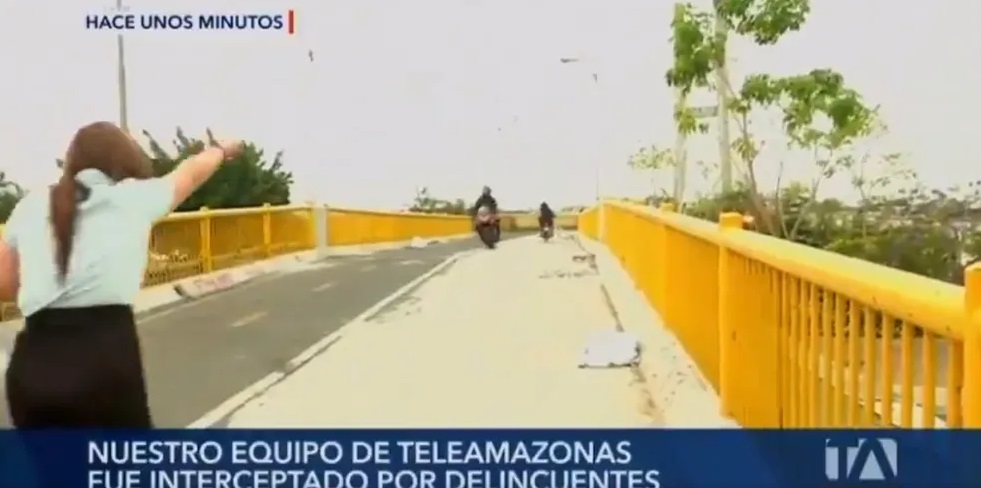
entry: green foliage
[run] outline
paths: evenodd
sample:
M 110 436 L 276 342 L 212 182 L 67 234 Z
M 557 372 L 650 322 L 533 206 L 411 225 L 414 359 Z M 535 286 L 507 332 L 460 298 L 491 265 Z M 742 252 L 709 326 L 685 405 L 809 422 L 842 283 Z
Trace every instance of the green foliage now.
M 711 14 L 698 11 L 690 4 L 676 4 L 671 25 L 674 57 L 674 64 L 666 74 L 666 81 L 669 86 L 681 88 L 686 94 L 694 87 L 706 87 L 709 83 L 709 76 L 720 59 L 724 59 L 724 43 L 717 42 L 711 33 L 713 18 Z
M 962 284 L 964 263 L 981 257 L 981 231 L 977 228 L 981 220 L 981 182 L 972 182 L 967 185 L 943 190 L 927 189 L 916 183 L 909 189 L 890 195 L 865 197 L 856 205 L 847 205 L 837 199 L 821 199 L 814 196 L 806 185 L 799 183 L 788 184 L 778 195 L 774 193 L 761 196 L 769 206 L 781 207 L 785 227 L 797 222 L 799 227 L 792 240 L 798 243 L 858 258 L 953 283 Z M 743 184 L 732 192 L 698 199 L 686 206 L 685 213 L 715 222 L 721 213 L 731 211 L 754 215 L 754 204 L 748 188 Z
M 462 215 L 467 214 L 469 208 L 466 202 L 462 199 L 458 199 L 451 201 L 432 197 L 427 187 L 418 188 L 412 204 L 409 209 L 411 212 Z
M 738 96 L 731 101 L 729 108 L 736 115 L 747 115 L 754 106 L 761 107 L 777 106 L 782 110 L 784 128 L 792 144 L 802 148 L 818 148 L 833 150 L 852 143 L 855 139 L 869 135 L 875 124 L 877 112 L 865 105 L 860 94 L 846 86 L 842 75 L 829 69 L 818 69 L 802 75 L 777 78 L 764 74 L 750 75 L 744 82 Z M 815 118 L 823 114 L 831 123 L 831 129 L 822 130 L 815 126 Z
M 795 238 L 800 229 L 803 212 L 794 220 L 788 223 L 781 199 L 766 200 L 758 186 L 756 163 L 766 141 L 756 140 L 750 129 L 750 116 L 754 111 L 776 109 L 781 113 L 788 146 L 805 150 L 811 154 L 816 175 L 805 193 L 811 197 L 803 204 L 805 209 L 813 203 L 821 183 L 852 163 L 847 153 L 856 142 L 871 135 L 879 126 L 877 108 L 866 105 L 860 94 L 846 85 L 843 75 L 830 69 L 815 69 L 803 74 L 781 77 L 765 74 L 749 74 L 737 90 L 732 89 L 730 80 L 725 79 L 726 45 L 730 32 L 749 37 L 760 46 L 775 44 L 783 35 L 801 29 L 810 12 L 809 0 L 716 0 L 712 12 L 700 11 L 690 4 L 677 4 L 672 22 L 674 61 L 666 76 L 666 83 L 681 90 L 683 98 L 694 88 L 710 88 L 724 94 L 727 102 L 723 113 L 735 119 L 738 133 L 730 143 L 751 201 L 752 213 L 762 230 L 773 235 Z M 679 102 L 674 114 L 678 130 L 687 133 L 707 130 L 683 104 Z M 722 76 L 713 85 L 711 76 L 714 71 Z
M 730 86 L 711 86 L 710 77 L 713 71 L 725 66 L 727 34 L 716 25 L 717 20 L 738 34 L 751 37 L 759 45 L 773 45 L 783 35 L 801 28 L 810 11 L 809 0 L 716 0 L 714 12 L 701 12 L 690 4 L 677 4 L 672 22 L 674 62 L 666 74 L 667 85 L 681 89 L 686 94 L 696 87 L 710 87 L 733 96 L 728 109 L 736 114 L 745 116 L 754 108 L 778 107 L 784 112 L 784 124 L 792 141 L 804 147 L 811 147 L 818 142 L 839 147 L 864 130 L 874 116 L 874 111 L 863 104 L 859 94 L 845 85 L 842 75 L 829 69 L 817 69 L 805 74 L 778 78 L 767 74 L 750 74 L 739 91 L 733 91 Z M 692 114 L 676 108 L 675 116 L 679 129 L 690 133 L 695 125 Z M 817 114 L 824 114 L 833 122 L 833 129 L 824 134 L 813 127 Z M 749 153 L 745 146 L 742 153 Z
M 264 151 L 252 143 L 247 143 L 241 155 L 223 165 L 210 179 L 179 207 L 176 211 L 191 211 L 206 207 L 214 209 L 221 208 L 239 208 L 260 206 L 266 203 L 274 205 L 289 204 L 290 186 L 293 181 L 293 174 L 283 169 L 283 152 L 277 152 L 269 163 Z M 162 175 L 171 171 L 182 161 L 204 149 L 208 145 L 215 144 L 212 132 L 207 130 L 205 141 L 187 137 L 182 130 L 178 128 L 173 143 L 177 153 L 172 154 L 165 150 L 148 132 L 144 131 L 144 135 L 149 141 L 149 156 L 153 162 L 155 174 Z
M 783 35 L 801 28 L 810 12 L 810 0 L 715 0 L 713 12 L 702 12 L 689 3 L 676 4 L 671 24 L 674 59 L 673 65 L 666 74 L 667 84 L 688 93 L 695 87 L 708 87 L 711 72 L 725 62 L 727 40 L 725 34 L 716 28 L 716 18 L 738 34 L 751 37 L 758 45 L 774 45 Z
M 810 13 L 810 0 L 715 0 L 711 11 L 702 11 L 690 4 L 676 4 L 671 24 L 674 59 L 665 76 L 666 84 L 680 90 L 682 102 L 675 107 L 674 116 L 679 132 L 689 133 L 706 130 L 682 101 L 696 88 L 720 91 L 728 101 L 724 108 L 738 130 L 730 144 L 742 178 L 732 191 L 687 202 L 684 212 L 715 221 L 721 212 L 736 211 L 753 217 L 756 230 L 789 240 L 951 282 L 960 283 L 964 261 L 981 259 L 981 232 L 974 230 L 981 221 L 981 181 L 941 191 L 924 187 L 895 153 L 873 158 L 857 150 L 863 142 L 888 131 L 879 118 L 877 107 L 869 106 L 858 92 L 849 87 L 841 74 L 827 67 L 785 77 L 762 73 L 747 75 L 736 90 L 725 76 L 726 46 L 729 34 L 747 37 L 760 47 L 773 45 L 787 34 L 802 29 Z M 756 176 L 757 159 L 768 141 L 758 140 L 750 129 L 750 117 L 766 110 L 779 112 L 788 146 L 809 154 L 815 175 L 810 182 L 793 182 L 770 190 L 759 188 Z M 861 200 L 854 206 L 837 200 L 819 198 L 820 183 L 841 173 L 848 177 Z M 631 160 L 632 167 L 649 160 L 636 153 Z
M 716 11 L 720 15 L 732 26 L 734 31 L 742 35 L 751 36 L 758 45 L 771 45 L 776 43 L 783 35 L 800 29 L 810 13 L 810 0 L 716 0 L 714 4 Z
M 642 147 L 628 158 L 628 164 L 631 168 L 639 170 L 656 171 L 668 168 L 674 166 L 674 159 L 670 150 L 664 149 L 659 149 L 654 145 Z
M 19 200 L 23 197 L 25 193 L 22 187 L 15 183 L 7 179 L 5 172 L 0 171 L 0 222 L 5 222 L 8 218 Z

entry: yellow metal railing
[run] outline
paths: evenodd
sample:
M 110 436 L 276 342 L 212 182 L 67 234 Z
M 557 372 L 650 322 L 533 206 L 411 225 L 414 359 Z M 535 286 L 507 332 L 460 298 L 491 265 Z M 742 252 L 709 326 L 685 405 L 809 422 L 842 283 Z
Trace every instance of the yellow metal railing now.
M 259 208 L 233 209 L 175 213 L 159 221 L 152 230 L 149 253 L 150 257 L 143 286 L 151 286 L 298 251 L 313 249 L 316 244 L 316 212 L 313 206 L 266 206 Z M 339 246 L 403 241 L 418 237 L 441 237 L 468 233 L 471 229 L 470 217 L 400 212 L 380 212 L 332 208 L 326 214 L 329 245 Z M 13 304 L 0 304 L 0 320 L 18 316 Z
M 145 286 L 157 285 L 178 279 L 227 268 L 260 260 L 277 255 L 314 248 L 313 222 L 313 208 L 308 206 L 267 206 L 259 208 L 213 210 L 203 209 L 199 211 L 172 214 L 158 222 L 152 230 L 150 248 L 150 260 L 144 282 Z
M 470 218 L 465 216 L 413 213 L 403 212 L 399 213 L 370 211 L 338 208 L 331 208 L 328 217 L 328 236 L 330 245 L 344 245 L 367 244 L 408 240 L 414 237 L 437 237 L 461 234 L 470 232 L 472 225 Z
M 537 213 L 517 213 L 513 214 L 505 214 L 505 216 L 513 219 L 512 229 L 516 230 L 534 230 L 538 229 L 538 217 Z M 569 230 L 575 230 L 578 224 L 576 215 L 562 214 L 564 215 L 556 215 L 555 224 L 557 228 Z
M 739 214 L 724 214 L 718 224 L 674 213 L 669 205 L 658 210 L 624 203 L 604 202 L 601 209 L 590 209 L 579 215 L 581 233 L 605 243 L 720 395 L 723 412 L 745 427 L 781 428 L 898 426 L 908 428 L 981 428 L 981 266 L 968 267 L 965 288 L 741 229 L 743 220 Z M 600 219 L 605 235 L 599 236 Z
M 585 210 L 578 215 L 578 225 L 577 225 L 579 232 L 593 239 L 598 239 L 599 233 L 599 224 L 598 217 L 599 213 L 597 207 L 593 207 Z

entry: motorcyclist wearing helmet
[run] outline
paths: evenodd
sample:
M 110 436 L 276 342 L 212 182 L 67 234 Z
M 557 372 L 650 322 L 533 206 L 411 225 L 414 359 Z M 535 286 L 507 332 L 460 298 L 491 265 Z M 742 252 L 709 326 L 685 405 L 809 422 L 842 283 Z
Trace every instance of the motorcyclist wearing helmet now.
M 483 186 L 480 197 L 476 201 L 471 211 L 472 216 L 476 216 L 477 211 L 480 207 L 485 206 L 494 214 L 496 215 L 498 211 L 498 205 L 496 200 L 492 195 L 491 189 L 487 186 Z
M 498 211 L 498 205 L 496 199 L 492 196 L 490 187 L 484 185 L 480 196 L 476 201 L 471 210 L 471 217 L 475 218 L 479 209 L 482 207 L 487 207 L 496 218 Z

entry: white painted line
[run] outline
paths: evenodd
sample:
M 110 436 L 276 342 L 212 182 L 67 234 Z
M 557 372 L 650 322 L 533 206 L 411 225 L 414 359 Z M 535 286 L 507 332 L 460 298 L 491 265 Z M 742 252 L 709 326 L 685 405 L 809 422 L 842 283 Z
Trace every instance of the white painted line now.
M 259 311 L 242 317 L 230 324 L 230 327 L 235 328 L 241 327 L 249 324 L 261 319 L 269 313 L 265 311 Z
M 398 265 L 402 266 L 417 265 L 424 264 L 424 262 L 420 260 L 416 259 L 412 259 L 408 260 L 404 260 L 399 262 Z
M 302 352 L 287 363 L 289 371 L 294 371 L 312 359 L 342 337 L 345 331 L 366 323 L 370 318 L 389 305 L 409 293 L 415 288 L 448 267 L 469 252 L 462 251 L 452 255 L 426 272 L 383 299 L 337 330 L 321 339 Z M 249 386 L 216 407 L 188 426 L 191 429 L 198 429 L 209 428 L 257 397 L 288 375 L 282 372 L 273 372 Z
M 313 292 L 320 292 L 331 288 L 336 284 L 333 282 L 326 282 L 316 287 L 311 290 Z
M 374 264 L 370 264 L 365 266 L 359 271 L 364 272 L 369 272 L 375 270 L 378 266 Z
M 204 429 L 210 427 L 219 421 L 226 415 L 233 412 L 256 397 L 262 392 L 271 387 L 287 376 L 281 372 L 274 372 L 259 380 L 237 394 L 231 397 L 214 409 L 187 427 L 190 429 Z

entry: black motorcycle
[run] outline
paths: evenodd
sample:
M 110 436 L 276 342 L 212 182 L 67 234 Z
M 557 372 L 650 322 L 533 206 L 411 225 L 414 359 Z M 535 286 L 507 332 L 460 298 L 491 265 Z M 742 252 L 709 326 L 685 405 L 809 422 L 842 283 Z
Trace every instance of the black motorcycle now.
M 489 249 L 494 249 L 500 238 L 500 229 L 498 217 L 487 207 L 482 206 L 478 209 L 476 219 L 476 229 L 478 236 L 483 244 Z

